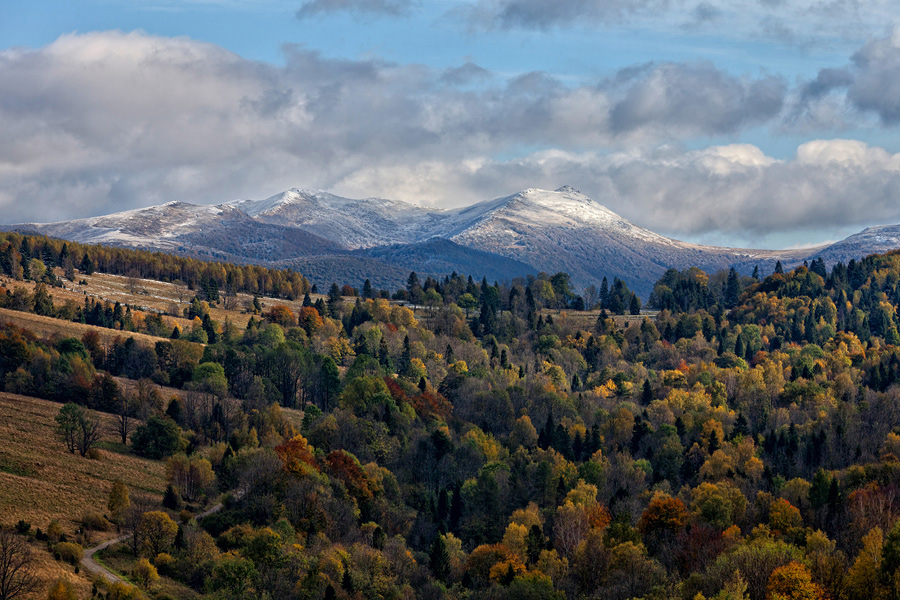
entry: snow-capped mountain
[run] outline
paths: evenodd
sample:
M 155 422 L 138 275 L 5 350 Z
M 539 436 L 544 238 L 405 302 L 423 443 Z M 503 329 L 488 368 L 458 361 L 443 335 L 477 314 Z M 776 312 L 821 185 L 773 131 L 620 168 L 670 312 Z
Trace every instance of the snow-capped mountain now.
M 885 225 L 869 227 L 860 232 L 833 244 L 822 250 L 819 254 L 827 263 L 847 262 L 851 259 L 858 259 L 874 253 L 881 253 L 900 248 L 900 225 Z
M 540 272 L 568 271 L 576 288 L 619 277 L 646 299 L 655 281 L 669 268 L 685 269 L 694 265 L 711 273 L 732 266 L 747 273 L 758 265 L 763 273 L 770 272 L 778 259 L 787 268 L 819 255 L 830 263 L 900 247 L 900 226 L 873 227 L 829 247 L 800 250 L 751 250 L 695 245 L 668 238 L 637 226 L 569 186 L 553 191 L 534 189 L 452 210 L 432 209 L 398 201 L 377 198 L 351 199 L 316 190 L 292 189 L 263 200 L 239 200 L 212 206 L 200 206 L 179 202 L 109 215 L 60 223 L 10 226 L 14 228 L 84 242 L 151 248 L 225 260 L 295 266 L 317 283 L 339 282 L 356 284 L 369 277 L 377 287 L 402 286 L 410 269 L 438 276 L 454 271 L 497 280 Z
M 452 231 L 450 238 L 459 244 L 495 253 L 535 265 L 547 272 L 567 271 L 577 285 L 587 285 L 606 278 L 620 277 L 646 298 L 654 282 L 669 268 L 683 269 L 693 266 L 712 272 L 751 260 L 759 261 L 761 268 L 772 266 L 777 259 L 789 262 L 801 262 L 804 253 L 749 250 L 695 245 L 668 238 L 637 226 L 571 187 L 566 186 L 554 191 L 529 189 L 514 195 L 470 207 L 454 215 L 457 221 L 465 215 L 472 214 L 473 218 L 460 223 L 460 227 Z
M 14 225 L 7 227 L 90 244 L 97 243 L 147 249 L 156 249 L 193 256 L 236 262 L 268 262 L 285 258 L 342 251 L 342 247 L 299 228 L 286 227 L 257 221 L 238 209 L 226 204 L 216 206 L 191 204 L 182 202 L 170 202 L 162 205 L 102 216 L 55 223 Z
M 378 198 L 350 199 L 317 190 L 299 189 L 295 188 L 261 201 L 243 200 L 232 202 L 225 205 L 236 208 L 261 222 L 300 228 L 309 231 L 349 249 L 366 248 L 388 244 L 416 242 L 435 237 L 430 233 L 439 229 L 437 224 L 445 215 L 444 211 L 426 209 L 408 203 Z

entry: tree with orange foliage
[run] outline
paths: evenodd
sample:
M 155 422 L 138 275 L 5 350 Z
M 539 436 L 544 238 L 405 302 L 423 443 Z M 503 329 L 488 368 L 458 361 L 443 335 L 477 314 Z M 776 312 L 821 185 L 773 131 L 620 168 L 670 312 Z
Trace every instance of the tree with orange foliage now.
M 279 304 L 273 307 L 269 312 L 264 315 L 266 319 L 273 323 L 276 323 L 285 328 L 295 325 L 296 323 L 295 317 L 293 311 L 287 306 Z
M 374 490 L 367 474 L 353 454 L 343 450 L 333 450 L 325 459 L 326 471 L 345 485 L 349 493 L 357 502 L 361 508 L 374 497 Z
M 469 556 L 467 563 L 465 568 L 471 579 L 474 587 L 487 587 L 491 579 L 491 572 L 494 566 L 498 564 L 514 560 L 515 556 L 502 544 L 485 544 L 475 548 Z
M 803 564 L 793 561 L 785 565 L 777 568 L 771 573 L 767 588 L 767 599 L 772 600 L 822 600 L 825 596 L 821 587 L 813 582 L 809 571 Z
M 274 448 L 276 455 L 283 461 L 285 470 L 291 473 L 299 475 L 303 475 L 308 473 L 312 470 L 318 470 L 318 463 L 313 453 L 313 449 L 302 435 L 298 434 L 288 441 Z
M 315 308 L 311 306 L 306 306 L 301 308 L 299 316 L 299 324 L 309 336 L 323 325 L 323 321 L 321 316 Z
M 651 537 L 660 534 L 678 534 L 687 524 L 689 515 L 686 507 L 680 499 L 663 494 L 656 494 L 642 514 L 637 526 L 640 532 L 645 536 Z
M 423 420 L 428 421 L 436 419 L 443 420 L 447 420 L 452 412 L 453 408 L 452 404 L 442 395 L 430 387 L 424 391 L 411 398 L 411 403 L 417 415 Z
M 662 493 L 657 493 L 652 499 L 642 514 L 637 526 L 651 554 L 658 555 L 668 548 L 672 547 L 679 534 L 685 529 L 689 519 L 687 508 L 681 500 Z
M 609 525 L 612 519 L 609 510 L 604 506 L 596 502 L 585 507 L 585 513 L 587 517 L 589 526 L 593 530 L 597 530 L 602 531 Z
M 802 517 L 799 510 L 786 500 L 781 497 L 773 502 L 770 506 L 769 524 L 773 531 L 779 532 L 780 534 L 785 535 L 797 528 L 802 527 Z

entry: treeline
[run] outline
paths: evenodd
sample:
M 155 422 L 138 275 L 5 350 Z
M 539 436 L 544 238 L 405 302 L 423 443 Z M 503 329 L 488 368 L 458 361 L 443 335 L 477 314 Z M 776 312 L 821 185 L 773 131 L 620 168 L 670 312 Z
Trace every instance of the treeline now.
M 41 280 L 45 273 L 52 275 L 51 268 L 58 267 L 63 269 L 66 277 L 73 281 L 75 268 L 88 275 L 96 271 L 112 274 L 184 284 L 191 290 L 197 290 L 203 300 L 217 301 L 220 295 L 243 293 L 294 299 L 301 297 L 310 290 L 309 282 L 297 272 L 287 269 L 272 269 L 260 266 L 201 261 L 156 251 L 137 250 L 106 246 L 82 244 L 44 237 L 0 231 L 0 272 L 16 280 L 27 279 Z
M 541 308 L 568 309 L 581 311 L 599 309 L 606 310 L 614 314 L 639 314 L 642 305 L 640 299 L 619 278 L 614 278 L 612 286 L 603 278 L 599 289 L 595 286 L 589 286 L 580 294 L 572 288 L 570 276 L 563 272 L 552 275 L 543 272 L 536 275 L 513 279 L 511 283 L 489 285 L 485 278 L 479 286 L 471 276 L 467 278 L 454 273 L 439 280 L 429 276 L 422 282 L 416 273 L 411 272 L 405 288 L 399 289 L 390 297 L 395 300 L 407 301 L 415 305 L 437 306 L 455 304 L 467 310 L 487 304 L 498 310 L 510 310 L 526 316 Z M 377 297 L 366 279 L 361 295 L 364 299 Z M 356 289 L 350 288 L 356 296 Z

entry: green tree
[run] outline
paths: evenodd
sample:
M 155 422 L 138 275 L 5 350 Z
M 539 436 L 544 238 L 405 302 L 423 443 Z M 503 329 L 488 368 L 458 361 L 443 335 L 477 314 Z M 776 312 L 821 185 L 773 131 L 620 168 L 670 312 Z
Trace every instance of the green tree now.
M 470 311 L 475 308 L 478 304 L 477 299 L 470 293 L 463 293 L 457 300 L 457 305 L 465 311 L 466 319 L 468 319 L 470 315 Z
M 153 459 L 160 459 L 178 452 L 182 445 L 181 431 L 176 423 L 170 419 L 153 416 L 145 424 L 137 427 L 132 437 L 132 449 L 138 455 Z
M 249 596 L 254 582 L 259 575 L 254 564 L 251 560 L 229 552 L 215 565 L 210 583 L 213 590 L 222 590 L 228 599 L 241 600 Z
M 441 581 L 446 581 L 450 573 L 450 558 L 445 539 L 443 535 L 438 534 L 433 541 L 429 555 L 430 566 L 435 577 Z

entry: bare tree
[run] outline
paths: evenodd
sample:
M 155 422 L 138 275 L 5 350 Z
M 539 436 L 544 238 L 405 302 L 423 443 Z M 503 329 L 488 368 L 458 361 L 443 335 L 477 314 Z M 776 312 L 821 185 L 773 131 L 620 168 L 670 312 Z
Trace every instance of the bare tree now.
M 39 582 L 35 572 L 32 552 L 26 540 L 13 532 L 5 529 L 0 529 L 0 600 L 11 600 L 31 594 L 39 589 Z
M 127 444 L 128 440 L 128 436 L 134 426 L 135 398 L 128 393 L 121 393 L 117 399 L 115 408 L 116 422 L 116 430 L 120 437 L 122 444 Z
M 137 417 L 145 421 L 150 417 L 161 412 L 163 408 L 163 399 L 157 386 L 148 378 L 138 379 L 135 389 L 137 396 L 134 400 L 136 404 L 132 407 Z
M 185 299 L 190 293 L 187 287 L 184 283 L 180 281 L 175 281 L 174 285 L 179 304 L 184 303 Z
M 594 308 L 599 301 L 600 297 L 599 292 L 595 285 L 590 285 L 583 290 L 582 296 L 584 300 L 586 310 L 590 310 Z
M 90 449 L 94 447 L 100 438 L 101 432 L 101 422 L 99 414 L 93 411 L 86 411 L 80 423 L 80 432 L 78 449 L 82 457 L 86 456 Z
M 130 271 L 127 276 L 126 283 L 129 291 L 132 295 L 136 294 L 139 288 L 140 283 L 139 274 L 135 271 Z
M 101 432 L 101 422 L 98 414 L 73 403 L 67 403 L 60 410 L 55 419 L 57 423 L 57 433 L 64 441 L 68 450 L 72 453 L 77 449 L 82 457 L 86 456 L 88 452 L 99 441 Z
M 223 297 L 223 308 L 226 310 L 231 310 L 235 309 L 238 303 L 238 296 L 230 289 L 226 291 Z

